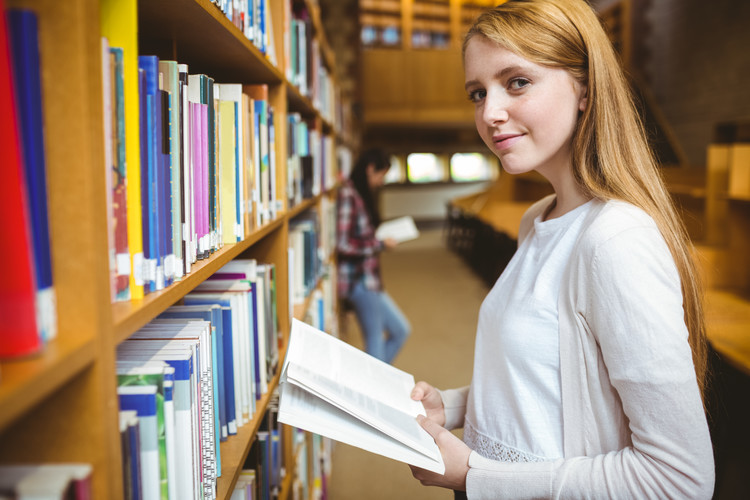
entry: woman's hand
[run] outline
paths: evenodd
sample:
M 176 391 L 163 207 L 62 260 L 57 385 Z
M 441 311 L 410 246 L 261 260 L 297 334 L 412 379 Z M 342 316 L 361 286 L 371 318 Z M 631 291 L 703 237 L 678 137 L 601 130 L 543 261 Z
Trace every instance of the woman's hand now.
M 411 393 L 411 398 L 416 401 L 421 401 L 426 411 L 427 416 L 439 425 L 444 427 L 446 420 L 442 398 L 438 390 L 424 381 L 421 381 L 416 384 Z
M 398 245 L 398 241 L 396 239 L 392 238 L 387 238 L 383 240 L 383 244 L 385 248 L 390 250 L 394 248 Z
M 413 476 L 425 486 L 437 486 L 465 492 L 466 487 L 466 478 L 469 468 L 468 463 L 471 449 L 456 436 L 430 418 L 419 415 L 417 419 L 421 426 L 433 437 L 441 452 L 446 469 L 444 475 L 439 474 L 410 465 Z

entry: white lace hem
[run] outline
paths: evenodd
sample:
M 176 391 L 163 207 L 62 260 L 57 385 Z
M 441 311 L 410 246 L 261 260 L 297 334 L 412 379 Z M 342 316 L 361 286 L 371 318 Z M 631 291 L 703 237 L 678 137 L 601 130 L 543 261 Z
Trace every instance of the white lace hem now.
M 463 437 L 464 441 L 470 448 L 486 458 L 497 461 L 518 463 L 523 462 L 540 462 L 547 459 L 515 449 L 488 437 L 478 432 L 467 420 L 465 424 Z

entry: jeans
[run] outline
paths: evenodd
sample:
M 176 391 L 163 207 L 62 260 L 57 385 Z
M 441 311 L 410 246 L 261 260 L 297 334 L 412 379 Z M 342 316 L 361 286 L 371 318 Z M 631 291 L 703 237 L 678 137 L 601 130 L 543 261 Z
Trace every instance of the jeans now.
M 401 348 L 410 333 L 411 328 L 406 318 L 395 303 L 385 291 L 375 291 L 366 289 L 362 283 L 358 281 L 349 296 L 349 300 L 353 306 L 364 337 L 367 352 L 373 356 L 387 363 L 391 363 Z

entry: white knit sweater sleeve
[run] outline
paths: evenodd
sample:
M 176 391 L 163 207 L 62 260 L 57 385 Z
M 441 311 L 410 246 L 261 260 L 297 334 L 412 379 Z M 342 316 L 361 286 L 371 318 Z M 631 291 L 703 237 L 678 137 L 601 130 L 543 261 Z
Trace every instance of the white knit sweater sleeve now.
M 461 388 L 455 389 L 443 390 L 439 391 L 443 402 L 446 420 L 444 427 L 449 430 L 451 430 L 463 427 L 469 390 L 469 385 Z

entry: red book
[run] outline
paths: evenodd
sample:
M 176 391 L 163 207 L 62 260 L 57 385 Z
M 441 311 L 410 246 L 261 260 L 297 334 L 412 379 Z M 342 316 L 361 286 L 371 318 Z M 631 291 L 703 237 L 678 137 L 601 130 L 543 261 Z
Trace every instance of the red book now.
M 0 225 L 3 229 L 2 243 L 4 268 L 0 276 L 0 328 L 0 357 L 7 358 L 27 355 L 39 351 L 42 345 L 36 325 L 35 302 L 36 287 L 33 268 L 28 206 L 23 169 L 21 147 L 11 71 L 11 63 L 4 0 L 0 0 L 0 11 L 3 15 L 0 21 L 0 117 L 0 149 L 3 153 L 3 160 L 0 164 Z

